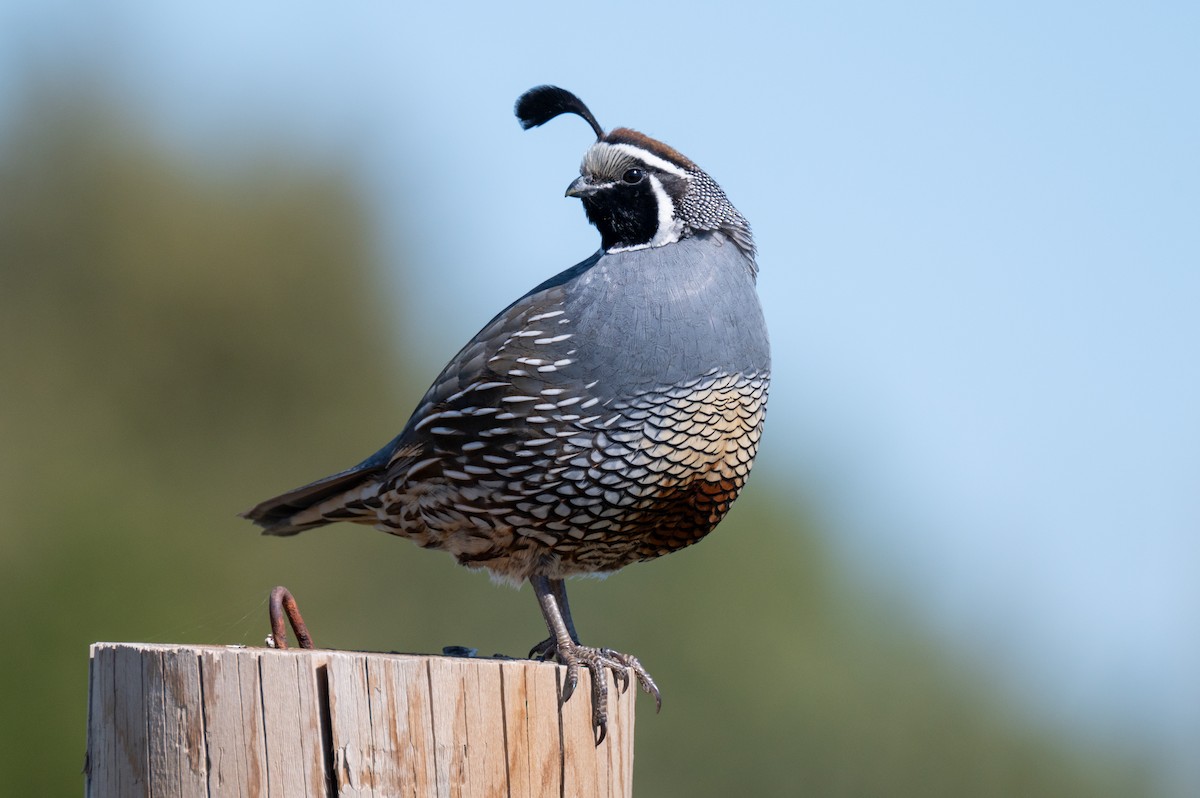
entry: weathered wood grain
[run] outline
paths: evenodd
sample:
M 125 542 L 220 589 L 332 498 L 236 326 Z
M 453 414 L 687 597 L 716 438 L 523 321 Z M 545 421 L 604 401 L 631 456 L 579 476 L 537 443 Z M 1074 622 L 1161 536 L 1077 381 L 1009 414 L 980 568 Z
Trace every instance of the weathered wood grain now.
M 256 656 L 248 649 L 205 648 L 199 652 L 203 696 L 202 705 L 208 763 L 208 792 L 213 798 L 268 795 L 265 738 L 263 727 L 262 694 L 259 682 Z
M 285 656 L 259 656 L 258 660 L 266 751 L 266 768 L 269 793 L 273 795 L 323 795 L 328 790 L 322 734 L 322 707 L 319 699 L 318 680 L 321 675 L 309 657 L 300 652 L 278 652 Z
M 155 795 L 178 795 L 187 798 L 203 798 L 208 795 L 208 763 L 204 735 L 199 658 L 194 653 L 175 649 L 157 650 L 142 650 L 143 666 L 143 682 L 146 690 L 150 763 L 150 783 L 156 785 Z
M 584 672 L 574 698 L 559 707 L 565 668 L 523 660 L 491 660 L 315 650 L 307 651 L 141 644 L 96 643 L 91 649 L 87 774 L 88 798 L 117 796 L 397 796 L 452 798 L 628 798 L 632 793 L 634 691 L 610 694 L 608 739 L 597 748 L 592 741 L 588 675 Z

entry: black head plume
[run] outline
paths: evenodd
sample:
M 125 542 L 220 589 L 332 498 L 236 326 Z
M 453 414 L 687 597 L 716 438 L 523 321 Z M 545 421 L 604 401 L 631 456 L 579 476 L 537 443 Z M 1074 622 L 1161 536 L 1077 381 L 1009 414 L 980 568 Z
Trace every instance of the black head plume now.
M 566 90 L 552 85 L 543 85 L 531 89 L 520 96 L 516 102 L 514 111 L 523 129 L 539 126 L 564 113 L 572 113 L 580 116 L 586 120 L 595 132 L 598 140 L 603 139 L 604 131 L 585 104 L 577 96 Z

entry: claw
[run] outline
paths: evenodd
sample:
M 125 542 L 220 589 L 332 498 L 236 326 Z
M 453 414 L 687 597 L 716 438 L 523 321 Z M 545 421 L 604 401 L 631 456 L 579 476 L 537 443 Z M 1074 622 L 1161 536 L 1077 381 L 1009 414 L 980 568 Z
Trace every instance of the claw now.
M 620 669 L 622 670 L 613 669 L 612 672 L 614 680 L 614 684 L 618 686 L 622 695 L 628 691 L 630 680 L 629 669 Z
M 642 690 L 653 697 L 656 703 L 656 712 L 661 712 L 662 702 L 661 696 L 658 688 L 656 684 L 647 672 L 639 666 L 635 671 L 639 684 Z
M 576 659 L 567 663 L 568 671 L 566 681 L 563 688 L 563 692 L 561 701 L 564 703 L 572 696 L 578 684 L 579 672 L 579 663 Z
M 653 697 L 656 703 L 656 713 L 661 711 L 662 705 L 662 701 L 659 689 L 654 681 L 647 672 L 639 666 L 635 672 L 640 686 L 642 690 Z

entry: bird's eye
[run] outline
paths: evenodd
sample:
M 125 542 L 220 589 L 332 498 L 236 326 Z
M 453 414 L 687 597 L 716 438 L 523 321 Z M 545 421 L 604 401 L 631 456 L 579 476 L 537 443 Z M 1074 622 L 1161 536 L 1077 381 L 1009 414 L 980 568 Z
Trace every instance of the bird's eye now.
M 622 179 L 625 183 L 632 184 L 636 184 L 642 181 L 645 175 L 644 169 L 632 168 L 625 172 Z

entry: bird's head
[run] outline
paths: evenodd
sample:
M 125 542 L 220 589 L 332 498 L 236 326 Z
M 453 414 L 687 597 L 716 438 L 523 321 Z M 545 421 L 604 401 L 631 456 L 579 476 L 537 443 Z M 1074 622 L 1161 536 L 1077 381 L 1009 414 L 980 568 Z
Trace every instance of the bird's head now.
M 523 128 L 538 126 L 563 113 L 577 114 L 589 122 L 598 139 L 584 155 L 579 176 L 568 187 L 565 195 L 581 199 L 589 219 L 601 233 L 603 250 L 617 252 L 667 245 L 704 231 L 718 231 L 725 234 L 753 261 L 755 249 L 749 223 L 729 201 L 721 187 L 697 165 L 670 146 L 631 129 L 617 128 L 605 133 L 583 101 L 571 93 L 555 86 L 539 86 L 521 95 L 514 110 Z

